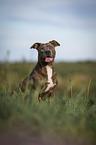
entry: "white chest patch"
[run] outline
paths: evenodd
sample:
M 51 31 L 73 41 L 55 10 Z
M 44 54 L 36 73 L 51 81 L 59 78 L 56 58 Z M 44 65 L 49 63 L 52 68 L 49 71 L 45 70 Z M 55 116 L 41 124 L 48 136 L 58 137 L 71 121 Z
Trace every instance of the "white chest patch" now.
M 45 91 L 45 92 L 48 91 L 52 86 L 53 88 L 55 84 L 53 84 L 52 77 L 52 68 L 51 67 L 47 65 L 46 67 L 48 80 L 47 83 L 48 81 L 48 85 Z

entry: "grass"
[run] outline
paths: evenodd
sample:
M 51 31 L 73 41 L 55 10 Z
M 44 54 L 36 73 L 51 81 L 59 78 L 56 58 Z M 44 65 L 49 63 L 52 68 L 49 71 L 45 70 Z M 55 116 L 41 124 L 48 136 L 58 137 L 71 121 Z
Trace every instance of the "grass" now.
M 45 101 L 38 104 L 36 101 L 36 94 L 32 94 L 28 91 L 24 94 L 20 95 L 19 93 L 17 97 L 10 97 L 10 92 L 21 80 L 23 78 L 29 73 L 34 66 L 34 64 L 29 64 L 23 63 L 25 64 L 0 64 L 1 69 L 0 74 L 0 101 L 0 133 L 15 129 L 20 130 L 23 128 L 27 129 L 29 132 L 33 133 L 37 136 L 41 134 L 45 134 L 49 135 L 54 138 L 55 137 L 61 140 L 77 143 L 77 144 L 82 143 L 89 145 L 92 145 L 96 143 L 96 87 L 96 80 L 95 76 L 96 72 L 96 63 L 79 63 L 73 64 L 75 63 L 66 64 L 62 63 L 56 64 L 56 69 L 58 76 L 59 84 L 56 93 L 55 103 L 51 106 Z

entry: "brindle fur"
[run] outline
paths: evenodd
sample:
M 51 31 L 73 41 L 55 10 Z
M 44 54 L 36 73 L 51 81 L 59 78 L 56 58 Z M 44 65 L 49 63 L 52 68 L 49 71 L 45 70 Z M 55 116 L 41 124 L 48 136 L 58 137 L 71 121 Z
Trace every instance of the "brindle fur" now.
M 45 99 L 52 97 L 50 98 L 54 98 L 55 96 L 55 91 L 57 84 L 57 80 L 56 73 L 54 65 L 55 52 L 55 48 L 56 46 L 60 46 L 60 45 L 57 41 L 53 40 L 48 43 L 44 44 L 38 43 L 33 44 L 30 48 L 33 48 L 38 50 L 38 61 L 35 67 L 31 73 L 30 74 L 30 75 L 25 78 L 13 91 L 14 94 L 18 93 L 20 91 L 25 92 L 27 87 L 28 88 L 30 88 L 28 89 L 32 91 L 36 90 L 39 90 L 39 93 L 37 97 L 38 100 L 47 100 Z M 54 86 L 47 91 L 45 91 L 47 87 L 48 84 L 47 79 L 47 73 L 46 66 L 49 65 L 53 72 L 52 75 L 52 79 Z M 51 57 L 53 57 L 53 61 L 48 63 L 45 62 L 46 55 L 45 52 L 46 50 L 50 50 L 51 51 L 50 56 Z

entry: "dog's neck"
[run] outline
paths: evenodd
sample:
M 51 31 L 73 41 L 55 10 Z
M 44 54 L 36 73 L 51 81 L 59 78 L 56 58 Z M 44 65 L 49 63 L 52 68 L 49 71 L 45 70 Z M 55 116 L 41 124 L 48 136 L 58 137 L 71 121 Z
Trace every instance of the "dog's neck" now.
M 49 68 L 54 69 L 54 61 L 48 64 L 43 64 L 39 62 L 37 64 L 38 67 L 42 69 L 43 68 L 47 69 L 45 68 L 47 67 L 51 67 Z
M 43 65 L 38 62 L 35 68 L 38 74 L 40 74 L 44 77 L 45 75 L 46 78 L 50 76 L 51 75 L 55 75 L 54 74 L 55 71 L 54 62 L 51 63 L 47 65 Z M 49 75 L 49 74 L 50 74 L 50 75 Z

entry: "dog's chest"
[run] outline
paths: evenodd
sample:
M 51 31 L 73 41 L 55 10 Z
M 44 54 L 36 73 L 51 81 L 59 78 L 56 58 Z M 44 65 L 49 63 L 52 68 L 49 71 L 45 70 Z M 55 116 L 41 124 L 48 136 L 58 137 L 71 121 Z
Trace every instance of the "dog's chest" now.
M 51 67 L 47 65 L 46 67 L 47 73 L 47 83 L 48 83 L 47 87 L 45 91 L 46 93 L 50 88 L 54 87 L 54 84 L 52 78 L 53 71 Z

